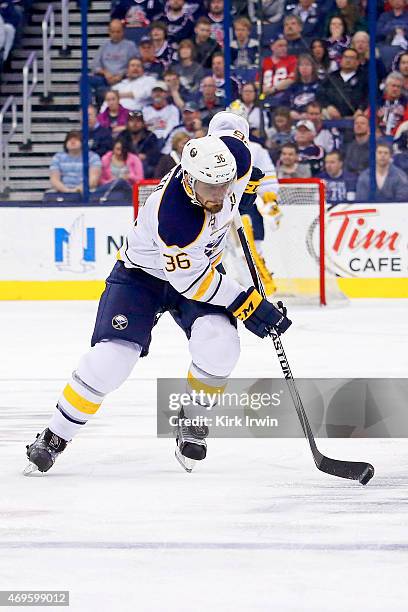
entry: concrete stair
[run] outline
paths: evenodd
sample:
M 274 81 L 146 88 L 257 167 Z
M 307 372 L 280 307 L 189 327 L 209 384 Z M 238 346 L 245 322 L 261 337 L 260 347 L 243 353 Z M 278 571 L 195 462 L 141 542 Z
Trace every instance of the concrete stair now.
M 41 201 L 44 190 L 50 188 L 49 175 L 49 166 L 53 155 L 61 150 L 67 131 L 80 128 L 80 95 L 78 83 L 80 74 L 81 60 L 80 12 L 76 2 L 69 2 L 70 16 L 70 32 L 69 43 L 71 52 L 69 56 L 61 56 L 60 52 L 62 44 L 60 2 L 52 2 L 55 12 L 56 34 L 51 53 L 52 62 L 51 93 L 53 97 L 49 103 L 45 103 L 40 99 L 43 92 L 42 55 L 42 37 L 41 24 L 49 3 L 45 2 L 35 3 L 31 22 L 24 30 L 21 47 L 13 53 L 10 70 L 2 75 L 0 106 L 12 94 L 16 99 L 18 110 L 18 127 L 10 142 L 10 192 L 8 197 L 9 201 Z M 32 95 L 32 131 L 31 135 L 32 147 L 29 151 L 19 148 L 23 141 L 22 132 L 22 95 L 23 89 L 22 70 L 26 60 L 32 51 L 37 51 L 39 74 L 38 84 Z M 92 61 L 98 48 L 107 38 L 111 1 L 94 0 L 88 13 L 88 60 Z M 5 132 L 9 122 L 9 118 L 5 119 Z

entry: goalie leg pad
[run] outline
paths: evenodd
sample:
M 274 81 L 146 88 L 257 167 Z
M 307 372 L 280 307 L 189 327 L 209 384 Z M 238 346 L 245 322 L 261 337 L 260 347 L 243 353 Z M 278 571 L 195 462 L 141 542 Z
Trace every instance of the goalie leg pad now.
M 242 215 L 242 221 L 245 233 L 250 249 L 252 255 L 267 296 L 269 296 L 276 292 L 276 286 L 273 280 L 272 275 L 267 268 L 264 259 L 260 255 L 256 247 L 254 233 L 251 218 L 247 215 Z

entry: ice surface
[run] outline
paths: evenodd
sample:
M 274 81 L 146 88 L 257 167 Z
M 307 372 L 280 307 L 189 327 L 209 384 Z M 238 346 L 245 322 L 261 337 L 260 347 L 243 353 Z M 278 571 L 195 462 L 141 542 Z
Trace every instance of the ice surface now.
M 155 331 L 149 358 L 141 360 L 128 382 L 108 398 L 97 416 L 72 443 L 49 474 L 26 478 L 20 474 L 25 464 L 24 447 L 45 426 L 60 391 L 82 352 L 87 349 L 96 307 L 94 302 L 0 302 L 1 363 L 0 367 L 0 589 L 69 589 L 72 611 L 253 611 L 407 611 L 408 524 L 407 505 L 408 464 L 405 440 L 319 440 L 322 451 L 335 457 L 372 461 L 377 474 L 367 487 L 331 477 L 316 471 L 305 440 L 210 440 L 208 459 L 192 475 L 183 472 L 173 457 L 173 441 L 155 439 L 155 376 L 184 376 L 190 358 L 181 330 L 165 315 Z M 283 339 L 295 376 L 407 376 L 408 301 L 359 301 L 340 309 L 299 310 L 293 313 L 294 326 Z M 279 376 L 279 370 L 271 345 L 242 331 L 242 356 L 234 376 Z

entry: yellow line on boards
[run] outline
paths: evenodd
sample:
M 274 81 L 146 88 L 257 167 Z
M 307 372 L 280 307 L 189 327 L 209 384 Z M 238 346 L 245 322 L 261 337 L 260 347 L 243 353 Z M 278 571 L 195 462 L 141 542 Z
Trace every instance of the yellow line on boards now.
M 99 298 L 105 286 L 105 281 L 0 281 L 0 300 L 95 300 Z

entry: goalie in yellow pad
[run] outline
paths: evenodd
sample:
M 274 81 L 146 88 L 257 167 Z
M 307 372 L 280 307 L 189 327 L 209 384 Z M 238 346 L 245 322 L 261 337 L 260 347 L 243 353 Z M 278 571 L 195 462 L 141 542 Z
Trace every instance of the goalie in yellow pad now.
M 248 146 L 251 152 L 253 165 L 262 170 L 264 175 L 257 184 L 258 196 L 255 204 L 248 213 L 242 217 L 242 221 L 251 252 L 266 292 L 267 297 L 276 292 L 276 287 L 271 273 L 268 269 L 264 257 L 263 243 L 265 236 L 265 219 L 273 229 L 278 229 L 281 216 L 281 212 L 277 202 L 279 187 L 276 171 L 273 163 L 266 149 L 256 142 L 248 141 Z M 239 100 L 235 100 L 230 106 L 228 110 L 239 116 L 247 119 L 247 114 L 244 104 Z M 247 186 L 247 190 L 251 188 L 250 181 Z

